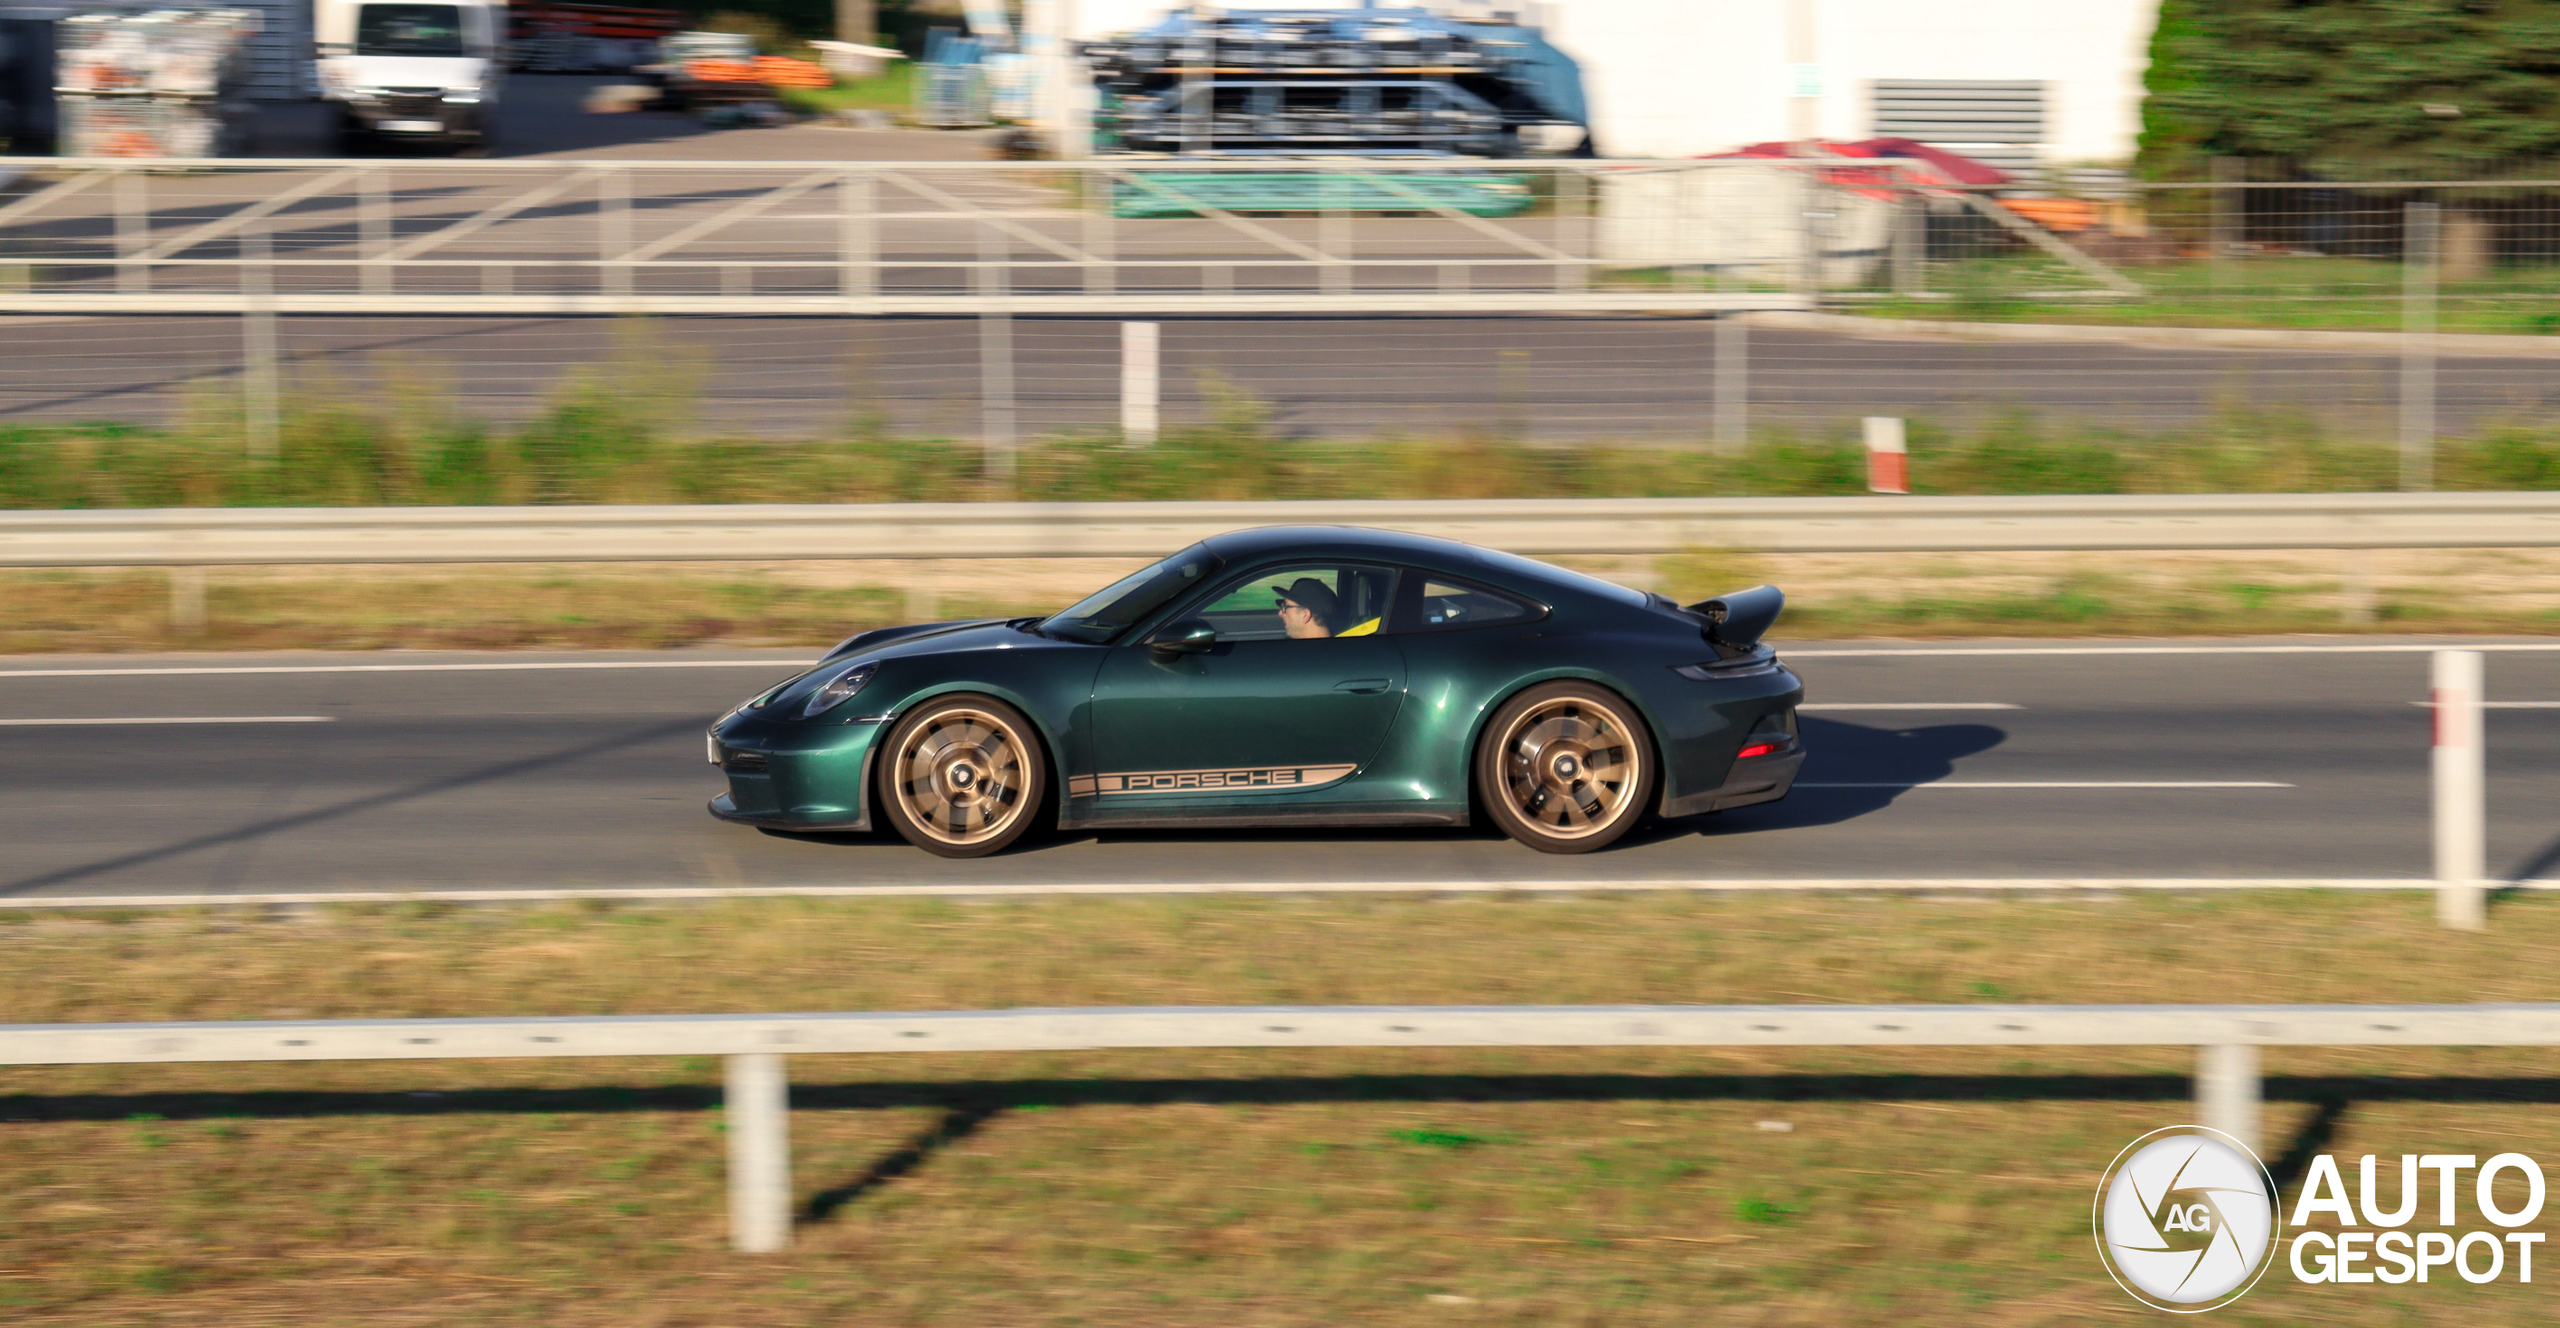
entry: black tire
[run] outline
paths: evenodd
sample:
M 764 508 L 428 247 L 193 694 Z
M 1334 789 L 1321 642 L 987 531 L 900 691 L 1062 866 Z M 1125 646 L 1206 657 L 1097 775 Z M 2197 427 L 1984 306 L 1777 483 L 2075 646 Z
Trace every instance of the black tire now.
M 973 694 L 939 696 L 915 709 L 891 729 L 879 754 L 879 805 L 888 824 L 910 843 L 940 857 L 969 858 L 990 855 L 1010 846 L 1032 826 L 1044 808 L 1048 779 L 1047 761 L 1036 729 L 1018 710 L 994 698 Z
M 1590 853 L 1614 843 L 1646 816 L 1659 785 L 1659 761 L 1650 732 L 1634 705 L 1613 691 L 1584 682 L 1554 682 L 1525 689 L 1499 707 L 1483 731 L 1473 761 L 1476 795 L 1491 820 L 1512 838 L 1546 853 Z

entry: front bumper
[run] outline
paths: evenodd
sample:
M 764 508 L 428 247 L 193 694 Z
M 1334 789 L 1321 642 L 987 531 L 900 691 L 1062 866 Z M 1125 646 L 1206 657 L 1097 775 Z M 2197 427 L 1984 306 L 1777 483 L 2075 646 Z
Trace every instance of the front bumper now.
M 352 119 L 366 131 L 393 137 L 430 138 L 475 138 L 481 136 L 482 103 L 446 103 L 439 98 L 399 97 L 385 98 L 348 99 L 343 103 Z
M 764 723 L 732 719 L 710 733 L 711 751 L 722 758 L 717 762 L 728 782 L 728 791 L 710 800 L 707 810 L 717 819 L 766 828 L 799 831 L 863 832 L 872 829 L 869 790 L 872 754 L 882 725 L 874 721 L 845 724 Z

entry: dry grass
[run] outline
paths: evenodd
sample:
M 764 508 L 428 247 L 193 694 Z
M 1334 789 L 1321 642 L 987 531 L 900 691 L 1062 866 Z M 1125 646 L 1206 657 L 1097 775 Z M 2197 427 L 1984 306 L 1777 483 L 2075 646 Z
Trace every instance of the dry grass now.
M 748 1260 L 724 1252 L 715 1065 L 707 1061 L 555 1061 L 29 1069 L 0 1072 L 0 1314 L 12 1323 L 1069 1324 L 2062 1324 L 2141 1318 L 2097 1267 L 2086 1232 L 2090 1187 L 2122 1142 L 2186 1115 L 2182 1052 L 2021 1051 L 1250 1051 L 795 1059 L 794 1152 L 806 1220 L 793 1254 Z M 988 1007 L 1022 1004 L 1339 1002 L 2476 1000 L 2554 997 L 2560 901 L 2514 900 L 2477 936 L 2437 932 L 2421 896 L 2288 895 L 2050 899 L 1684 897 L 739 902 L 672 909 L 360 907 L 266 922 L 212 915 L 16 920 L 0 930 L 0 996 L 12 1020 Z M 2425 1053 L 2271 1052 L 2274 1136 L 2315 1125 L 2328 1152 L 2560 1150 L 2547 1054 L 2459 1049 Z M 2529 1287 L 2313 1288 L 2273 1279 L 2223 1317 L 2239 1322 L 2524 1323 L 2546 1317 Z
M 229 568 L 209 572 L 205 630 L 172 629 L 168 576 L 157 572 L 0 572 L 0 653 L 112 652 L 181 649 L 420 649 L 641 648 L 699 644 L 821 647 L 861 628 L 941 617 L 1051 612 L 1134 567 L 1141 559 L 988 560 L 984 561 L 419 568 Z M 2547 633 L 2560 631 L 2560 550 L 2450 550 L 2371 552 L 2358 564 L 2339 552 L 1865 555 L 1760 556 L 1695 549 L 1659 560 L 1561 559 L 1687 600 L 1767 579 L 1791 597 L 1782 637 L 2249 634 L 2313 631 Z

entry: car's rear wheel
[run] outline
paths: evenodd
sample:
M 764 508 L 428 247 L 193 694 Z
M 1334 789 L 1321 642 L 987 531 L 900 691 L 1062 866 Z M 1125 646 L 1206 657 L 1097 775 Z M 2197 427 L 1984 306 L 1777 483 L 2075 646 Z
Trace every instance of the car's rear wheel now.
M 1010 845 L 1030 827 L 1042 806 L 1047 778 L 1045 757 L 1032 725 L 1017 709 L 989 697 L 956 694 L 925 703 L 900 721 L 888 736 L 881 766 L 881 800 L 888 822 L 909 842 L 939 856 L 960 858 L 990 855 Z
M 1648 730 L 1630 702 L 1606 689 L 1576 681 L 1530 687 L 1500 706 L 1485 730 L 1475 757 L 1475 785 L 1490 817 L 1510 836 L 1534 848 L 1551 853 L 1590 853 L 1618 840 L 1640 819 L 1658 783 L 1656 759 Z

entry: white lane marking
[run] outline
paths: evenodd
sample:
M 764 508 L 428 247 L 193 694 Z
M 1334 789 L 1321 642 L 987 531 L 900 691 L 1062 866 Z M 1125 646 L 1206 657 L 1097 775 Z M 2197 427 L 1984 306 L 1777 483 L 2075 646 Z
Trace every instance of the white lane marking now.
M 0 678 L 61 677 L 196 676 L 208 675 L 546 671 L 561 670 L 808 667 L 795 660 L 720 659 L 664 661 L 557 661 L 484 663 L 324 665 L 200 666 L 0 670 Z
M 290 724 L 335 722 L 335 716 L 303 715 L 295 716 L 131 717 L 85 718 L 34 718 L 0 719 L 0 726 L 29 727 L 53 726 L 250 724 Z
M 2299 787 L 2295 784 L 2265 781 L 1933 781 L 1923 783 L 1901 782 L 1857 782 L 1797 783 L 1792 787 L 1800 789 L 1916 789 L 1939 788 L 1972 789 L 2286 789 Z
M 2482 708 L 2493 709 L 2560 709 L 2560 701 L 2483 701 L 2478 703 Z M 2435 703 L 2431 700 L 2416 700 L 2408 703 L 2414 706 L 2424 708 L 2432 708 Z
M 2005 711 L 2021 710 L 2021 706 L 2010 703 L 1980 702 L 1909 702 L 1905 703 L 1808 703 L 1795 707 L 1801 711 L 1878 711 L 1945 710 Z
M 643 887 L 568 889 L 398 889 L 248 894 L 0 897 L 0 912 L 33 909 L 303 905 L 358 902 L 391 903 L 416 900 L 475 903 L 544 902 L 585 899 L 639 902 L 782 897 L 934 897 L 1233 894 L 1618 892 L 1871 891 L 2366 890 L 2435 890 L 2433 878 L 2029 878 L 1845 878 L 1627 879 L 1519 881 L 1454 880 L 1173 883 L 794 885 L 763 887 Z M 2540 879 L 2501 884 L 2500 888 L 2560 890 L 2560 880 Z
M 2445 648 L 2495 652 L 2537 652 L 2560 651 L 2560 642 L 2471 644 L 2456 642 L 2435 643 L 2175 646 L 1891 648 L 1781 650 L 1781 658 L 1929 657 L 2266 654 L 2366 653 L 2431 653 Z

